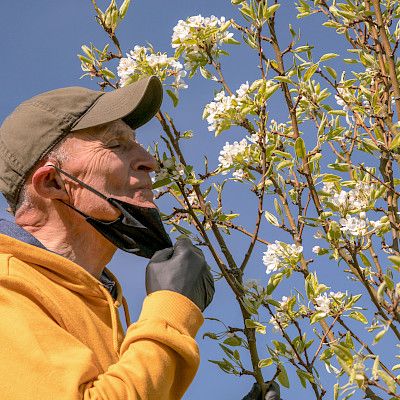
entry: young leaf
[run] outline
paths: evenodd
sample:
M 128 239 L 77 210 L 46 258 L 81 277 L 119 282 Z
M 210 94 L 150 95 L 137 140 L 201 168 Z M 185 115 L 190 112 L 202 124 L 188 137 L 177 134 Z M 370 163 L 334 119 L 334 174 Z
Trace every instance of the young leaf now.
M 166 91 L 169 96 L 172 100 L 174 106 L 175 108 L 178 104 L 179 100 L 176 94 L 172 91 L 168 89 Z
M 279 365 L 280 371 L 277 378 L 278 378 L 279 383 L 281 383 L 281 385 L 287 388 L 291 387 L 290 386 L 290 384 L 286 370 L 282 364 Z
M 271 213 L 265 210 L 264 215 L 268 222 L 275 226 L 279 226 L 279 222 L 277 218 Z
M 305 73 L 303 78 L 305 82 L 309 81 L 311 77 L 312 77 L 319 67 L 319 64 L 313 64 Z
M 119 15 L 120 19 L 123 19 L 125 16 L 128 10 L 130 3 L 131 0 L 124 0 L 124 1 L 119 9 Z
M 299 137 L 296 139 L 295 146 L 294 144 L 296 154 L 298 158 L 305 158 L 306 154 L 306 149 L 304 141 L 301 137 Z
M 362 324 L 367 324 L 368 322 L 367 318 L 360 312 L 356 311 L 352 311 L 351 313 L 350 311 L 349 317 L 354 319 L 358 321 L 364 323 Z
M 273 364 L 273 362 L 272 358 L 267 358 L 265 359 L 261 359 L 258 364 L 258 367 L 261 368 L 267 367 Z
M 326 313 L 322 311 L 319 311 L 317 312 L 311 316 L 310 320 L 310 324 L 313 324 L 326 317 L 327 314 Z
M 372 371 L 372 375 L 373 379 L 377 380 L 379 377 L 378 373 L 379 369 L 379 364 L 380 360 L 379 359 L 379 355 L 377 355 L 374 361 Z
M 321 57 L 319 61 L 321 62 L 324 61 L 338 57 L 339 55 L 335 53 L 328 53 L 326 54 L 325 54 Z

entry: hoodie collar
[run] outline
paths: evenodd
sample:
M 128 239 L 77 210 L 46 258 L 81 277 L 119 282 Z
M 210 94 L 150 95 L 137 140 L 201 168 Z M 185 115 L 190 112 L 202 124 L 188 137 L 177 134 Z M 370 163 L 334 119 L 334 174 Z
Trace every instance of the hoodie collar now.
M 38 239 L 31 234 L 15 223 L 4 219 L 0 219 L 0 233 L 30 245 L 49 251 Z M 115 300 L 117 297 L 117 286 L 115 281 L 111 275 L 107 270 L 104 270 L 101 275 L 99 280 L 103 285 L 110 293 Z M 51 252 L 55 254 L 57 253 Z

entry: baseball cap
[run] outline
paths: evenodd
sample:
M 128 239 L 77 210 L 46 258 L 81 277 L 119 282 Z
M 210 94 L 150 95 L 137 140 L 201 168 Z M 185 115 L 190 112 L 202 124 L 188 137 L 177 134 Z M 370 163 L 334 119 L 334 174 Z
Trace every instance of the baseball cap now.
M 46 92 L 38 95 L 20 104 L 4 121 L 0 128 L 0 191 L 8 202 L 12 212 L 14 212 L 22 186 L 33 167 L 58 143 L 71 132 L 122 119 L 133 129 L 137 129 L 151 119 L 158 111 L 161 105 L 163 92 L 160 80 L 156 76 L 151 76 L 110 92 L 101 92 L 82 87 L 67 87 Z

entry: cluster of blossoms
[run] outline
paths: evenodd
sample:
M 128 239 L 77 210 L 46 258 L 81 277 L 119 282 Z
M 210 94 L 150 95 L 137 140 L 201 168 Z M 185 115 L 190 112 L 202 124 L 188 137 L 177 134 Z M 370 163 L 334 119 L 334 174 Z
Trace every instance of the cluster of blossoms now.
M 376 184 L 364 182 L 357 182 L 354 188 L 348 191 L 338 189 L 335 183 L 325 183 L 322 189 L 322 196 L 323 202 L 334 210 L 339 212 L 342 216 L 339 221 L 340 225 L 340 230 L 344 233 L 353 237 L 362 237 L 369 233 L 375 232 L 379 234 L 386 232 L 387 226 L 387 221 L 384 217 L 377 221 L 369 220 L 366 215 L 366 211 L 374 207 L 376 201 L 380 194 Z M 320 254 L 316 245 L 314 253 Z M 353 215 L 357 213 L 359 215 Z
M 273 119 L 271 119 L 269 127 L 269 131 L 271 132 L 286 133 L 288 133 L 285 131 L 289 128 L 288 127 L 286 123 L 279 123 Z
M 214 16 L 204 17 L 199 15 L 190 17 L 185 20 L 179 20 L 177 24 L 173 29 L 172 42 L 172 47 L 176 49 L 176 55 L 184 54 L 185 68 L 194 73 L 198 67 L 202 67 L 210 62 L 210 57 L 218 57 L 221 52 L 219 48 L 222 44 L 234 44 L 239 43 L 233 37 L 233 33 L 227 31 L 230 25 L 230 21 L 226 21 L 225 17 L 218 18 Z
M 283 268 L 294 266 L 299 262 L 301 255 L 303 251 L 303 247 L 295 244 L 287 244 L 276 240 L 274 244 L 269 244 L 266 252 L 263 253 L 263 264 L 267 267 L 266 272 L 268 274 L 277 270 Z
M 213 101 L 206 105 L 204 109 L 203 116 L 207 121 L 209 125 L 208 130 L 211 131 L 215 131 L 216 135 L 229 128 L 233 125 L 242 123 L 248 114 L 255 111 L 255 105 L 251 96 L 250 96 L 253 91 L 248 82 L 246 82 L 239 87 L 235 94 L 230 95 L 226 95 L 224 90 L 223 90 L 216 94 Z
M 369 234 L 375 232 L 379 235 L 388 231 L 390 225 L 387 217 L 384 217 L 377 221 L 367 220 L 365 212 L 361 212 L 359 217 L 355 216 L 351 216 L 347 215 L 346 218 L 341 218 L 339 221 L 341 225 L 341 231 L 349 234 L 352 236 L 364 237 L 368 232 Z
M 197 195 L 194 190 L 190 192 L 187 197 L 190 205 L 193 207 L 199 207 L 199 204 Z
M 315 297 L 316 306 L 315 307 L 316 311 L 322 312 L 327 315 L 331 312 L 337 311 L 340 308 L 342 300 L 347 295 L 341 292 L 333 292 L 331 291 L 328 297 L 327 293 L 322 294 Z
M 185 174 L 185 170 L 184 165 L 172 158 L 165 158 L 160 163 L 160 168 L 156 171 L 155 175 L 152 179 L 154 183 L 161 181 L 168 180 L 173 181 L 178 180 Z
M 354 188 L 347 192 L 343 190 L 338 190 L 335 183 L 329 182 L 324 184 L 322 189 L 323 201 L 327 204 L 333 205 L 342 215 L 346 215 L 348 213 L 369 209 L 374 206 L 376 200 L 375 195 L 377 188 L 375 184 L 363 182 L 357 182 Z
M 173 77 L 174 79 L 171 85 L 175 90 L 188 88 L 183 79 L 187 73 L 183 68 L 182 64 L 173 57 L 168 57 L 166 53 L 155 52 L 153 48 L 149 47 L 135 46 L 133 50 L 126 54 L 128 57 L 121 59 L 117 68 L 117 72 L 120 79 L 120 85 L 124 86 L 136 81 L 144 76 L 148 76 L 155 75 L 159 77 L 161 81 L 165 81 L 168 77 Z
M 232 143 L 226 142 L 222 149 L 218 158 L 219 166 L 222 170 L 222 174 L 226 175 L 229 169 L 234 168 L 233 177 L 241 180 L 246 177 L 246 173 L 243 167 L 253 164 L 257 158 L 258 149 L 256 143 L 257 138 L 252 137 L 257 135 L 253 135 L 249 138 L 250 144 L 246 138 L 243 138 L 240 142 L 236 141 Z
M 276 331 L 281 331 L 281 328 L 284 329 L 290 325 L 292 321 L 298 318 L 307 314 L 307 309 L 304 305 L 300 306 L 298 310 L 295 310 L 294 307 L 296 303 L 295 297 L 289 297 L 283 296 L 278 308 L 278 310 L 275 315 L 270 318 L 269 323 L 273 325 L 273 326 Z

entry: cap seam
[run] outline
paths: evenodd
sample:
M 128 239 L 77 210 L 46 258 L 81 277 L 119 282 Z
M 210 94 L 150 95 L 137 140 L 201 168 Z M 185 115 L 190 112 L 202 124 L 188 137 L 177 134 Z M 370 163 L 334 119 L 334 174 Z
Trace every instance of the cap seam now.
M 24 167 L 23 166 L 15 156 L 8 150 L 7 146 L 4 142 L 2 138 L 0 136 L 0 153 L 1 153 L 9 159 L 13 164 L 12 166 L 20 169 Z
M 84 111 L 74 122 L 75 123 L 71 124 L 70 130 L 72 130 L 79 122 L 84 116 L 85 115 L 92 109 L 102 96 L 103 94 L 104 96 L 105 92 L 100 92 L 98 97 L 96 99 L 91 105 L 91 106 Z
M 54 116 L 60 117 L 64 120 L 66 117 L 71 118 L 75 118 L 77 117 L 72 114 L 68 113 L 61 113 L 59 112 L 55 109 L 47 104 L 44 103 L 37 100 L 35 101 L 29 101 L 26 103 L 22 105 L 25 106 L 32 106 L 37 107 L 45 111 L 51 112 Z

